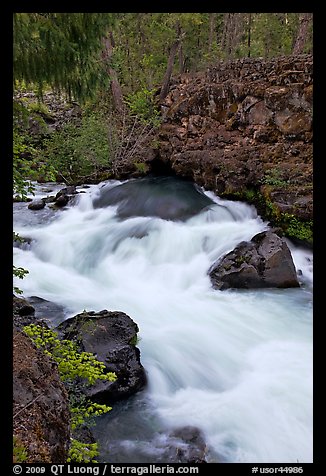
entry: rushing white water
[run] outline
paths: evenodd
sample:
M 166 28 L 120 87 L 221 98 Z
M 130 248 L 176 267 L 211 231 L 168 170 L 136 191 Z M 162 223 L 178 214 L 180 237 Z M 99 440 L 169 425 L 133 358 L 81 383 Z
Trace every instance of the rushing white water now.
M 29 270 L 28 277 L 15 283 L 23 290 L 25 296 L 35 295 L 65 305 L 69 316 L 84 310 L 120 310 L 126 312 L 139 326 L 141 360 L 148 374 L 149 387 L 145 397 L 165 429 L 192 424 L 202 429 L 209 447 L 208 459 L 213 462 L 219 459 L 231 462 L 312 462 L 312 252 L 290 245 L 295 264 L 300 273 L 301 289 L 274 289 L 217 291 L 212 289 L 207 271 L 215 260 L 231 250 L 242 240 L 249 240 L 252 236 L 269 227 L 257 215 L 254 208 L 242 203 L 226 201 L 207 193 L 217 204 L 185 221 L 169 221 L 154 217 L 134 217 L 120 221 L 116 215 L 116 206 L 94 209 L 92 199 L 99 194 L 99 187 L 93 186 L 80 196 L 78 205 L 58 212 L 45 223 L 30 226 L 28 217 L 43 212 L 18 211 L 15 220 L 15 231 L 33 240 L 30 249 L 14 248 L 14 263 Z

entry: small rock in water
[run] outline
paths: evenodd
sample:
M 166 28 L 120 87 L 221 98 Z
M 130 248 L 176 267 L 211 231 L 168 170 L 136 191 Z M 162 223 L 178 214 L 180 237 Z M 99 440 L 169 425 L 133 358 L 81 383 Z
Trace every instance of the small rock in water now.
M 42 199 L 36 199 L 38 200 L 34 200 L 28 205 L 28 209 L 33 210 L 39 210 L 44 208 L 45 206 L 45 201 Z
M 59 207 L 62 207 L 66 206 L 69 200 L 69 196 L 67 195 L 60 195 L 55 201 L 55 205 Z

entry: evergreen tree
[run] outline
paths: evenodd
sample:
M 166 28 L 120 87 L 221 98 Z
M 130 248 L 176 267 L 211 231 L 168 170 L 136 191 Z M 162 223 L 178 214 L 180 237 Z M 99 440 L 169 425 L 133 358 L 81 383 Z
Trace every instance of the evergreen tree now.
M 63 91 L 69 96 L 80 100 L 93 94 L 95 86 L 108 79 L 100 59 L 100 52 L 102 48 L 102 39 L 108 29 L 112 25 L 115 14 L 99 13 L 14 13 L 13 24 L 13 62 L 14 80 L 24 81 L 27 85 L 31 83 L 37 85 L 40 95 L 46 85 L 56 90 Z

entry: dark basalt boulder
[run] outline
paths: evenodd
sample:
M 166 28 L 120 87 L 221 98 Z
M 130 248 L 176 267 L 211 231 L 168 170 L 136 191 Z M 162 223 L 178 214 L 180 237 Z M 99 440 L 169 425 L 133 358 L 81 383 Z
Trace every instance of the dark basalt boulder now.
M 36 199 L 38 200 L 34 200 L 28 204 L 28 209 L 33 210 L 39 210 L 44 208 L 45 206 L 45 201 L 42 199 Z
M 13 296 L 13 313 L 22 316 L 30 315 L 34 314 L 35 310 L 35 309 L 31 304 L 30 302 L 23 298 L 20 298 L 16 296 Z
M 237 247 L 218 262 L 213 265 L 209 271 L 209 274 L 214 288 L 222 290 L 230 288 L 262 288 L 271 287 L 282 288 L 299 287 L 296 271 L 290 251 L 284 239 L 270 231 L 266 231 L 255 235 L 250 242 L 241 242 Z
M 118 204 L 117 215 L 121 218 L 127 218 L 135 216 L 149 216 L 158 217 L 168 220 L 185 220 L 195 215 L 205 208 L 216 204 L 201 191 L 199 187 L 192 183 L 172 177 L 147 177 L 147 178 L 132 180 L 116 186 L 107 185 L 103 187 L 100 192 L 100 196 L 93 200 L 93 204 L 95 208 L 100 208 Z
M 78 192 L 75 186 L 67 186 L 58 191 L 58 193 L 56 194 L 54 202 L 57 207 L 63 207 L 67 205 L 69 201 L 73 198 L 71 197 L 79 193 Z
M 61 207 L 63 207 L 67 205 L 70 198 L 68 195 L 61 195 L 56 198 L 55 202 L 54 202 L 56 206 Z
M 57 198 L 63 195 L 73 195 L 78 193 L 75 186 L 68 186 L 61 189 L 57 192 L 56 197 Z
M 122 312 L 110 312 L 105 309 L 97 313 L 93 311 L 84 312 L 66 320 L 57 327 L 60 337 L 64 339 L 69 339 L 77 342 L 80 350 L 96 354 L 97 359 L 105 363 L 107 372 L 116 372 L 117 379 L 113 382 L 99 381 L 90 387 L 85 388 L 84 393 L 95 401 L 102 402 L 113 402 L 130 396 L 143 388 L 146 383 L 146 376 L 145 371 L 140 361 L 140 351 L 135 345 L 137 339 L 138 325 L 128 316 Z
M 66 314 L 64 306 L 51 301 L 46 300 L 37 296 L 32 296 L 28 298 L 28 303 L 33 306 L 36 321 L 37 320 L 44 320 L 51 322 L 51 325 L 57 325 L 64 320 Z

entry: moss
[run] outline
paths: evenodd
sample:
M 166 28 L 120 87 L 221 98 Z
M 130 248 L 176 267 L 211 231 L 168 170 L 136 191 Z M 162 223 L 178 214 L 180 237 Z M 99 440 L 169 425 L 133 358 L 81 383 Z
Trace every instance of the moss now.
M 136 346 L 139 342 L 139 338 L 137 334 L 136 334 L 129 340 L 129 344 L 132 345 Z
M 292 214 L 281 212 L 278 206 L 274 204 L 270 198 L 270 193 L 272 190 L 272 185 L 266 184 L 261 189 L 261 191 L 251 188 L 246 189 L 232 193 L 228 198 L 245 201 L 256 206 L 258 213 L 266 220 L 270 220 L 271 225 L 282 228 L 284 236 L 297 239 L 310 245 L 313 243 L 313 220 L 303 220 Z
M 246 263 L 246 260 L 244 256 L 240 256 L 235 259 L 235 263 L 239 268 L 245 261 Z
M 97 325 L 96 321 L 89 319 L 87 320 L 85 320 L 81 326 L 81 332 L 89 334 L 94 335 Z M 77 326 L 77 323 L 76 324 Z
M 305 221 L 299 220 L 298 218 L 290 214 L 284 213 L 282 216 L 283 224 L 285 229 L 285 233 L 289 238 L 293 237 L 302 241 L 312 244 L 313 240 L 313 220 Z
M 18 437 L 14 436 L 13 439 L 13 463 L 23 463 L 27 461 L 28 455 L 27 450 Z

